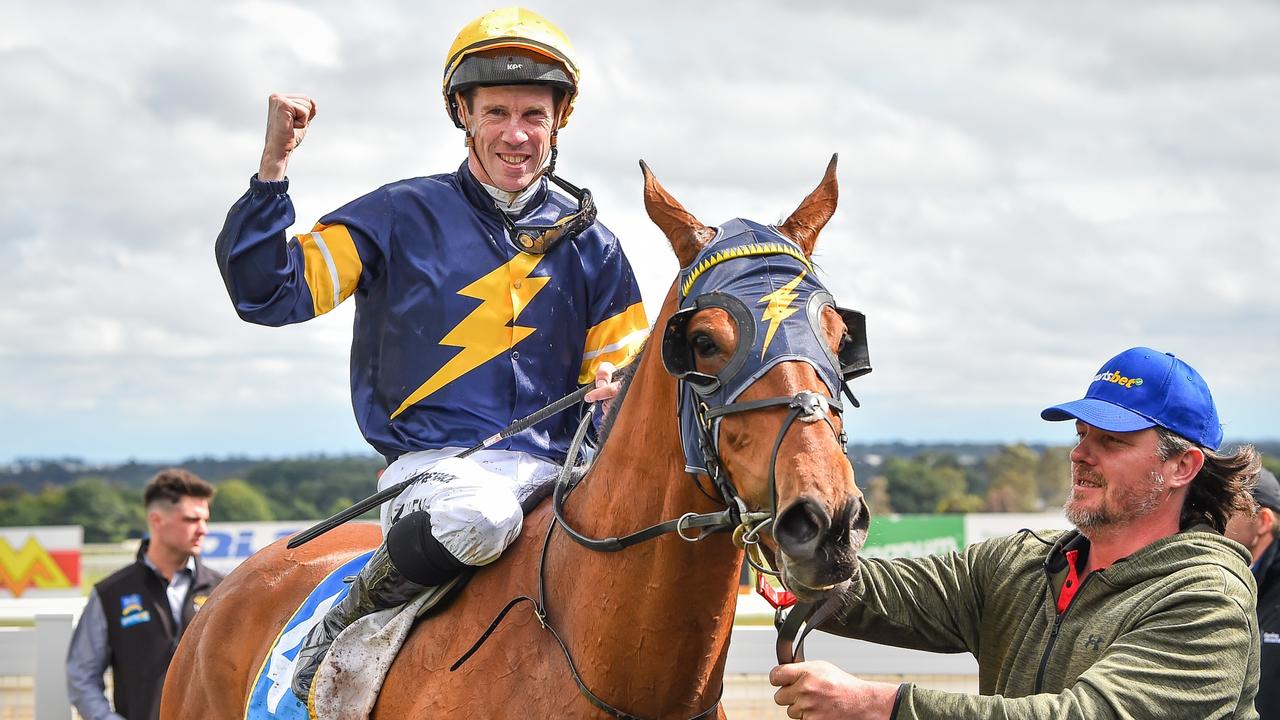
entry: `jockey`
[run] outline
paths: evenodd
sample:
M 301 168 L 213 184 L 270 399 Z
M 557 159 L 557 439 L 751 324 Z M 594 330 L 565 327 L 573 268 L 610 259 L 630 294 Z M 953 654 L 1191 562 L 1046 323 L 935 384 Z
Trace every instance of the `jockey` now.
M 365 614 L 405 602 L 426 588 L 441 585 L 468 569 L 492 562 L 519 534 L 523 516 L 521 501 L 563 462 L 576 420 L 563 415 L 462 459 L 453 456 L 582 385 L 597 383 L 588 400 L 608 399 L 618 392 L 612 369 L 632 359 L 649 327 L 636 280 L 616 237 L 596 220 L 590 194 L 554 176 L 557 132 L 566 124 L 578 92 L 579 71 L 570 43 L 558 28 L 529 10 L 508 7 L 485 15 L 463 27 L 446 56 L 442 90 L 448 115 L 464 133 L 468 159 L 454 172 L 390 183 L 324 216 L 311 232 L 286 236 L 295 219 L 284 170 L 316 114 L 316 103 L 305 95 L 271 95 L 262 163 L 246 194 L 233 206 L 215 245 L 218 264 L 237 313 L 247 321 L 273 326 L 310 320 L 355 295 L 350 392 L 363 437 L 390 463 L 378 482 L 381 489 L 413 477 L 420 479 L 381 509 L 384 541 L 352 584 L 348 595 L 314 628 L 299 652 L 292 689 L 305 703 L 316 670 L 337 633 Z

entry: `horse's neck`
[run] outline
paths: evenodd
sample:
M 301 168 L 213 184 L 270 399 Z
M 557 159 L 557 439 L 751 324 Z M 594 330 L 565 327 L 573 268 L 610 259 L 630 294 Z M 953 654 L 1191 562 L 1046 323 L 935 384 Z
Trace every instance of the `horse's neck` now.
M 588 685 L 603 699 L 630 713 L 693 714 L 706 708 L 718 696 L 734 613 L 741 556 L 727 533 L 720 533 L 694 544 L 670 534 L 615 553 L 595 553 L 561 537 L 563 567 L 568 574 L 558 594 L 573 608 L 565 612 L 552 607 L 553 622 L 563 623 L 578 640 L 580 658 L 574 658 Z M 722 509 L 700 492 L 684 469 L 671 379 L 660 368 L 655 347 L 644 356 L 608 439 L 587 478 L 569 500 L 566 514 L 571 524 L 592 537 L 620 536 L 690 512 L 703 513 Z

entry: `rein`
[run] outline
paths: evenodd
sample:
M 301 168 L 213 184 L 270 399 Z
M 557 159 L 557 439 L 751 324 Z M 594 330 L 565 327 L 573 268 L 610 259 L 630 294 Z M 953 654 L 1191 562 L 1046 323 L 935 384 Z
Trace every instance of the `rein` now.
M 572 489 L 568 479 L 571 474 L 594 413 L 594 404 L 585 413 L 571 442 L 566 460 L 557 479 L 553 504 L 555 514 L 548 526 L 539 560 L 539 573 L 538 600 L 522 595 L 509 601 L 472 646 L 450 667 L 450 672 L 455 671 L 468 660 L 493 633 L 513 608 L 523 602 L 528 602 L 540 625 L 550 633 L 562 650 L 573 678 L 580 692 L 593 706 L 612 717 L 624 720 L 644 720 L 644 718 L 625 712 L 608 703 L 593 692 L 581 677 L 569 647 L 548 619 L 546 588 L 546 561 L 551 539 L 557 525 L 561 526 L 569 536 L 587 547 L 605 552 L 614 552 L 668 532 L 675 532 L 686 541 L 697 541 L 714 531 L 728 527 L 728 511 L 701 515 L 689 514 L 623 537 L 595 541 L 572 530 L 563 519 L 561 512 L 564 499 L 563 488 L 567 486 Z M 700 720 L 713 716 L 719 705 L 720 695 L 709 708 L 689 719 Z M 709 528 L 692 538 L 685 535 L 682 530 L 689 527 Z
M 546 600 L 546 579 L 545 574 L 546 558 L 551 538 L 557 523 L 554 519 L 549 525 L 544 540 L 539 569 L 539 600 L 522 595 L 512 599 L 499 613 L 472 647 L 450 667 L 450 671 L 454 671 L 470 658 L 497 628 L 510 610 L 522 602 L 530 603 L 532 610 L 540 625 L 550 633 L 562 650 L 573 678 L 580 692 L 593 706 L 612 717 L 624 720 L 645 720 L 644 718 L 627 713 L 606 702 L 593 692 L 581 677 L 567 644 L 549 621 Z M 713 716 L 719 705 L 723 690 L 723 685 L 720 693 L 708 709 L 690 718 L 690 720 L 700 720 Z
M 696 542 L 715 532 L 741 526 L 749 530 L 753 527 L 772 519 L 772 512 L 749 511 L 744 501 L 734 493 L 726 503 L 726 509 L 718 512 L 702 514 L 687 513 L 678 518 L 663 522 L 624 536 L 599 539 L 588 537 L 573 528 L 564 515 L 564 505 L 570 492 L 577 487 L 580 481 L 572 481 L 572 473 L 580 448 L 581 440 L 592 414 L 588 413 L 582 421 L 557 479 L 553 495 L 553 509 L 555 519 L 569 537 L 584 547 L 600 552 L 615 552 L 673 531 L 682 539 L 691 542 Z M 700 532 L 696 535 L 686 535 L 686 531 L 696 529 Z

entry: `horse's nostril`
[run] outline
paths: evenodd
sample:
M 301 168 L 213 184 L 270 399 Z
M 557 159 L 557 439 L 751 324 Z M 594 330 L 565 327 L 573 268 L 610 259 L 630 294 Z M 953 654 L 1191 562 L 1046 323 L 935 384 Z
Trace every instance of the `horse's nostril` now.
M 774 536 L 782 550 L 789 556 L 796 558 L 804 558 L 813 556 L 823 536 L 831 526 L 831 519 L 824 509 L 815 502 L 806 498 L 802 498 L 783 511 L 775 522 Z
M 864 501 L 860 499 L 855 499 L 850 504 L 850 508 L 853 520 L 850 526 L 854 532 L 863 531 L 869 529 L 870 517 L 870 509 Z

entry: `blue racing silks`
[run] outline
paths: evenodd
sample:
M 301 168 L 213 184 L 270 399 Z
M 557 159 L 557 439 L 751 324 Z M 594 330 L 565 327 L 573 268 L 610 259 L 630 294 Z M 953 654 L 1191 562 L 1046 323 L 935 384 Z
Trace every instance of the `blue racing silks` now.
M 511 245 L 495 205 L 464 164 L 457 172 L 393 182 L 323 217 L 311 232 L 285 239 L 295 216 L 286 181 L 251 181 L 249 191 L 231 208 L 216 245 L 217 262 L 238 315 L 252 322 L 274 326 L 310 320 L 354 295 L 356 304 L 351 355 L 351 394 L 357 423 L 368 443 L 389 459 L 409 451 L 476 445 L 504 427 L 591 381 L 600 362 L 627 363 L 641 346 L 649 328 L 639 289 L 616 237 L 599 222 L 544 255 L 521 253 Z M 576 419 L 566 413 L 496 444 L 493 448 L 522 451 L 557 461 L 563 459 Z M 517 224 L 548 224 L 576 210 L 575 202 L 547 189 L 545 178 Z

